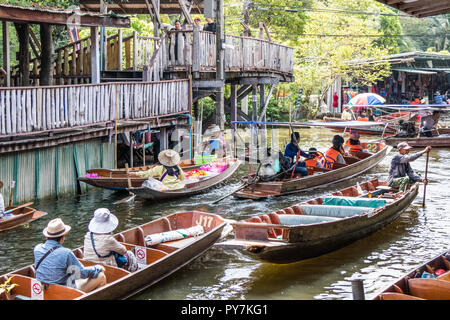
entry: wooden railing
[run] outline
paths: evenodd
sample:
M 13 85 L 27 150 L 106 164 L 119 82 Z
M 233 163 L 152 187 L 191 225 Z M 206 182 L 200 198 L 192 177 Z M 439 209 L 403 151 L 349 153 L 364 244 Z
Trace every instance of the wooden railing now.
M 185 70 L 190 69 L 195 72 L 215 71 L 216 61 L 216 41 L 215 34 L 210 32 L 194 30 L 186 31 L 170 31 L 163 34 L 161 38 L 139 36 L 135 33 L 131 36 L 122 38 L 121 33 L 108 38 L 106 42 L 106 62 L 102 70 L 144 70 L 148 73 L 143 79 L 147 81 L 162 79 L 163 72 L 169 70 Z M 225 35 L 225 71 L 266 71 L 293 74 L 293 49 L 267 40 L 249 37 Z M 57 85 L 79 84 L 90 83 L 91 79 L 91 39 L 88 37 L 55 50 L 55 59 L 54 78 Z M 38 57 L 31 61 L 30 70 L 30 85 L 39 86 L 39 77 L 40 61 Z M 13 86 L 18 85 L 18 67 L 14 67 L 12 76 Z
M 225 52 L 225 71 L 266 71 L 277 72 L 293 74 L 293 48 L 277 44 L 264 39 L 260 39 L 249 37 L 226 35 L 225 40 L 226 45 Z M 185 68 L 192 65 L 192 71 L 215 71 L 216 61 L 216 39 L 214 33 L 202 31 L 170 31 L 167 45 L 169 49 L 169 54 L 166 58 L 166 67 L 176 69 Z
M 0 135 L 6 135 L 58 130 L 64 128 L 73 128 L 98 124 L 117 120 L 132 119 L 142 119 L 169 115 L 190 112 L 190 92 L 188 80 L 173 80 L 173 81 L 117 83 L 34 87 L 0 88 Z

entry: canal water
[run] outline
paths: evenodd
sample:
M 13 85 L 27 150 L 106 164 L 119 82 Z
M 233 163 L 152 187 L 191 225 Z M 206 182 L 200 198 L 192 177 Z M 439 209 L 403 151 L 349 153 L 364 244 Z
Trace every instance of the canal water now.
M 426 208 L 422 208 L 423 184 L 415 201 L 397 220 L 378 232 L 334 252 L 315 258 L 295 263 L 281 265 L 261 262 L 238 251 L 214 248 L 184 268 L 132 298 L 141 300 L 196 299 L 249 299 L 352 300 L 351 279 L 363 278 L 366 298 L 370 299 L 380 290 L 407 272 L 450 247 L 450 217 L 447 209 L 450 196 L 450 148 L 432 149 L 430 154 L 428 175 L 430 182 L 426 189 Z M 238 200 L 230 196 L 214 206 L 209 203 L 235 190 L 239 185 L 239 178 L 248 174 L 248 164 L 242 165 L 236 174 L 225 184 L 204 194 L 169 202 L 154 203 L 137 200 L 131 204 L 113 205 L 115 201 L 124 198 L 126 194 L 90 187 L 88 193 L 74 197 L 36 202 L 35 207 L 49 213 L 44 218 L 12 230 L 0 233 L 0 275 L 26 265 L 33 263 L 32 247 L 44 240 L 42 231 L 50 219 L 60 217 L 73 228 L 63 245 L 69 248 L 75 248 L 83 245 L 83 238 L 93 211 L 100 207 L 108 207 L 119 219 L 118 232 L 175 212 L 198 209 L 219 214 L 226 218 L 238 220 L 283 208 L 305 200 L 374 178 L 387 179 L 390 160 L 397 150 L 393 149 L 379 165 L 356 178 L 328 187 L 304 193 L 260 201 Z M 307 150 L 311 145 L 325 152 L 335 132 L 320 128 L 301 129 L 301 147 Z M 413 169 L 424 175 L 426 155 L 412 163 Z M 286 129 L 280 136 L 281 142 L 289 135 Z M 362 136 L 363 140 L 379 138 L 375 136 Z

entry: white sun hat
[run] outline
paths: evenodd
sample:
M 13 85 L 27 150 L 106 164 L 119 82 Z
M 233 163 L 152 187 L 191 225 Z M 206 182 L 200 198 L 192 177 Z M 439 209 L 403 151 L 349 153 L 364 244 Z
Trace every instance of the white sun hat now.
M 94 216 L 91 220 L 88 227 L 89 231 L 94 233 L 105 234 L 112 232 L 118 225 L 118 219 L 114 214 L 110 213 L 109 209 L 105 208 L 100 208 L 94 211 Z

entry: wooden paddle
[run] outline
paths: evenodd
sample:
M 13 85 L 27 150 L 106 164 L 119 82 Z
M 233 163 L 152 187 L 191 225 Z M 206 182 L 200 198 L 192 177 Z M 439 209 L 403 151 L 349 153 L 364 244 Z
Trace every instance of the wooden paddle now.
M 226 198 L 243 189 L 246 187 L 255 183 L 259 180 L 258 177 L 258 176 L 262 163 L 260 162 L 256 173 L 254 178 L 251 182 L 247 182 L 242 185 L 237 189 L 223 197 L 216 200 L 211 203 L 212 204 L 213 204 L 217 203 Z
M 428 150 L 426 160 L 425 177 L 426 183 L 425 181 L 424 186 L 423 203 L 423 207 L 425 207 L 426 190 L 427 182 L 428 184 L 427 179 L 428 168 L 429 156 L 429 152 Z
M 129 192 L 129 196 L 121 200 L 114 202 L 114 204 L 117 204 L 129 202 L 135 199 L 135 194 L 130 191 Z M 130 188 L 132 187 L 131 183 L 131 179 L 129 175 L 129 168 L 128 163 L 125 164 L 127 177 L 128 184 L 128 188 Z
M 30 203 L 26 203 L 21 205 L 9 210 L 5 211 L 4 214 L 7 214 L 12 212 L 18 209 L 22 208 L 27 207 L 33 204 L 33 202 L 28 202 Z

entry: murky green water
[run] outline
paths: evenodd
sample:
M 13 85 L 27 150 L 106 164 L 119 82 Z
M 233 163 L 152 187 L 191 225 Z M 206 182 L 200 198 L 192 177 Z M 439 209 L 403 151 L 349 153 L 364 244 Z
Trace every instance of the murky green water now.
M 237 251 L 214 248 L 186 267 L 138 295 L 134 299 L 327 299 L 352 299 L 350 278 L 359 277 L 364 279 L 365 292 L 368 299 L 391 282 L 449 247 L 450 221 L 447 210 L 450 197 L 450 149 L 433 149 L 430 155 L 426 207 L 422 209 L 423 185 L 414 203 L 394 222 L 380 231 L 337 251 L 312 259 L 290 264 L 280 265 L 260 262 Z M 36 208 L 48 212 L 47 216 L 30 224 L 0 234 L 0 275 L 33 262 L 32 247 L 43 240 L 42 230 L 51 218 L 60 217 L 73 227 L 64 245 L 72 249 L 83 245 L 82 240 L 93 211 L 99 207 L 107 207 L 118 216 L 120 222 L 116 232 L 133 227 L 162 216 L 183 210 L 204 209 L 232 219 L 240 219 L 286 207 L 304 200 L 374 178 L 387 178 L 390 158 L 397 151 L 393 150 L 377 167 L 356 178 L 322 189 L 311 192 L 255 202 L 248 200 L 238 200 L 230 197 L 213 206 L 208 203 L 233 191 L 239 184 L 239 178 L 248 173 L 248 164 L 242 165 L 238 172 L 224 185 L 205 194 L 163 203 L 142 202 L 138 200 L 131 204 L 112 205 L 126 195 L 91 187 L 88 193 L 77 197 L 38 202 Z M 301 144 L 304 149 L 314 146 L 323 151 L 327 148 L 334 133 L 325 129 L 303 129 L 301 133 Z M 412 163 L 413 169 L 423 174 L 425 167 L 425 155 Z M 375 139 L 374 135 L 361 137 Z

